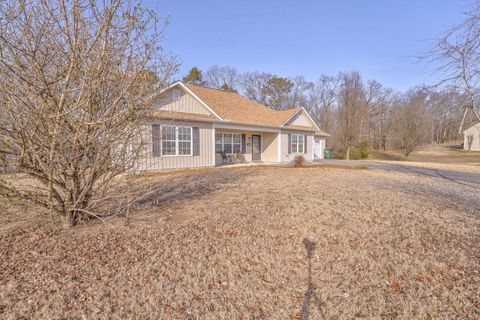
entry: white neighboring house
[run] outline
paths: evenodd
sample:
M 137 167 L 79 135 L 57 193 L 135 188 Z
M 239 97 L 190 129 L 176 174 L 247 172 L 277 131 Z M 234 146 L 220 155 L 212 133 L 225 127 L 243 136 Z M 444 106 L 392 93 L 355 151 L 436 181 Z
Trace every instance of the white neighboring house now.
M 137 165 L 137 171 L 214 166 L 240 162 L 244 163 L 253 162 L 288 163 L 300 154 L 308 161 L 323 158 L 325 138 L 330 135 L 320 130 L 307 111 L 303 108 L 295 108 L 279 111 L 274 110 L 242 96 L 236 93 L 178 82 L 158 93 L 154 100 L 153 108 L 146 113 L 143 123 L 144 140 L 151 142 Z
M 480 122 L 476 124 L 469 128 L 464 131 L 464 149 L 467 150 L 475 150 L 480 151 Z

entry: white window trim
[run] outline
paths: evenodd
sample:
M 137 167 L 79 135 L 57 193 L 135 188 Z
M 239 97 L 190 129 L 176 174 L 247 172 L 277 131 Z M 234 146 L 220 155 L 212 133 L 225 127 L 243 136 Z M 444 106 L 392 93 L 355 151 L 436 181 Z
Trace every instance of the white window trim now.
M 305 135 L 292 133 L 290 139 L 290 150 L 292 151 L 291 154 L 304 154 L 305 152 Z M 297 138 L 296 147 L 297 151 L 295 152 L 293 152 L 293 136 L 296 136 Z M 298 139 L 301 135 L 302 137 L 302 152 L 300 152 L 298 151 L 298 147 L 300 144 Z
M 193 127 L 191 126 L 186 126 L 166 125 L 160 125 L 160 151 L 161 157 L 184 157 L 193 156 Z M 175 138 L 176 136 L 175 143 L 175 150 L 176 154 L 172 155 L 164 155 L 163 152 L 163 141 L 162 137 L 163 127 L 174 127 L 175 129 Z M 184 154 L 180 155 L 179 152 L 179 141 L 184 142 L 188 142 L 188 140 L 179 140 L 179 128 L 189 128 L 190 130 L 190 154 Z
M 216 134 L 221 134 L 222 136 L 222 152 L 226 152 L 224 150 L 225 141 L 224 143 L 225 137 L 224 139 L 225 134 L 231 134 L 232 136 L 232 141 L 233 142 L 229 143 L 232 147 L 232 153 L 226 153 L 226 155 L 230 155 L 235 154 L 233 151 L 234 147 L 233 149 L 234 144 L 238 144 L 236 143 L 234 143 L 233 135 L 239 135 L 240 137 L 240 151 L 241 155 L 243 152 L 242 137 L 242 133 L 224 132 L 216 132 L 215 135 L 215 155 L 220 154 L 216 152 L 216 144 L 217 146 L 216 139 Z

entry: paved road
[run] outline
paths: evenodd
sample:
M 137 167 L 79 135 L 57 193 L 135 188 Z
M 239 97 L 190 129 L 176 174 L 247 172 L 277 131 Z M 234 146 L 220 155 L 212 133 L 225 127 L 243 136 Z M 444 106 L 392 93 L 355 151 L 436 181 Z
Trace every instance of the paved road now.
M 420 167 L 412 165 L 404 165 L 392 163 L 363 161 L 347 160 L 321 160 L 320 163 L 329 163 L 338 165 L 353 166 L 365 166 L 372 169 L 377 169 L 398 172 L 411 173 L 435 177 L 441 178 L 472 186 L 479 187 L 480 189 L 480 174 L 449 170 Z

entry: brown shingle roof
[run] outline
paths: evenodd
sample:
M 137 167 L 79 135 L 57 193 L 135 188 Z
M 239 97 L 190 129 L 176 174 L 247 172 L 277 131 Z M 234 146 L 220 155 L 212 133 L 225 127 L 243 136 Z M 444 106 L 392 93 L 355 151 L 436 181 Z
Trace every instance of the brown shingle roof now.
M 223 120 L 246 124 L 269 125 L 281 125 L 295 113 L 300 109 L 295 108 L 282 111 L 278 111 L 271 109 L 256 102 L 248 99 L 236 93 L 189 84 L 184 85 L 196 95 L 219 115 Z

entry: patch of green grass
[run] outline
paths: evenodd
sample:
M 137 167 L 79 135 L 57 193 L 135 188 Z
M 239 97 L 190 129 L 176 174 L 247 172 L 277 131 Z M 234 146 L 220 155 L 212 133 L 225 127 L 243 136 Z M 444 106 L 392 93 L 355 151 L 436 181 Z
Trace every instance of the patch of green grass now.
M 370 170 L 370 168 L 366 166 L 361 165 L 359 166 L 353 166 L 353 169 L 358 170 Z
M 463 144 L 454 144 L 456 145 L 451 145 L 447 146 L 448 149 L 459 150 L 463 150 Z

